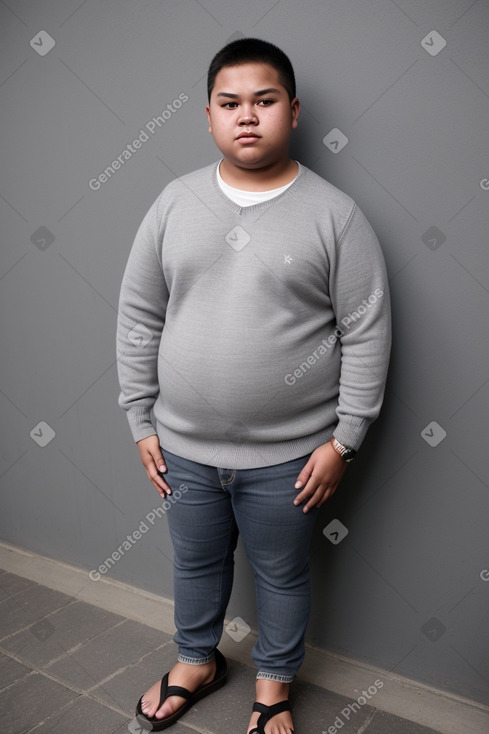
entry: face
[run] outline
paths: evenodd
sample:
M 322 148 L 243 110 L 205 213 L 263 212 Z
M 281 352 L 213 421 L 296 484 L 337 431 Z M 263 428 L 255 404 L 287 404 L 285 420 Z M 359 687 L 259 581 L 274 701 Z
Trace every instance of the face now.
M 278 71 L 268 64 L 249 63 L 237 66 L 225 67 L 218 72 L 211 95 L 210 103 L 206 108 L 209 125 L 209 131 L 213 136 L 217 146 L 227 161 L 238 168 L 257 169 L 272 166 L 288 159 L 291 130 L 296 128 L 300 107 L 299 101 L 296 97 L 291 102 L 285 87 L 280 83 Z

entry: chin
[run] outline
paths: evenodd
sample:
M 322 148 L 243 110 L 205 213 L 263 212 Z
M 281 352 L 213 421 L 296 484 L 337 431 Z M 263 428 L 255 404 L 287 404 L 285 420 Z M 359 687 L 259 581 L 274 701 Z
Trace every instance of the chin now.
M 268 166 L 274 162 L 262 156 L 254 155 L 247 155 L 238 158 L 234 157 L 230 158 L 233 163 L 239 167 L 252 169 L 257 168 L 263 168 Z M 250 150 L 249 153 L 253 153 Z
M 258 169 L 266 167 L 269 164 L 265 161 L 261 160 L 255 160 L 251 161 L 239 161 L 235 164 L 242 168 L 253 169 Z

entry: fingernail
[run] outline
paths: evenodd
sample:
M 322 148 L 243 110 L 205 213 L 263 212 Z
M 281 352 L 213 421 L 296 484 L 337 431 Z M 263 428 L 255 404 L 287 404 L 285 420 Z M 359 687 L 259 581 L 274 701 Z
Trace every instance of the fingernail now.
M 159 467 L 159 471 L 164 472 L 166 468 L 164 465 L 162 465 Z
M 301 481 L 297 481 L 295 484 L 295 488 L 297 489 L 301 487 L 302 486 L 302 482 Z

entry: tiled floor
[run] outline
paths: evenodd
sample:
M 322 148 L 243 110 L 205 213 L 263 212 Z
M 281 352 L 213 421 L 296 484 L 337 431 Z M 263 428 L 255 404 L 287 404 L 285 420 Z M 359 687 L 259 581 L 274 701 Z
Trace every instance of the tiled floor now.
M 174 664 L 175 648 L 170 636 L 153 628 L 99 608 L 16 575 L 0 570 L 0 688 L 1 734 L 102 734 L 128 732 L 135 734 L 142 731 L 134 722 L 133 711 L 138 696 Z M 298 679 L 294 684 L 291 698 L 296 734 L 434 734 L 434 730 L 356 702 Z M 254 669 L 229 659 L 229 678 L 226 686 L 197 704 L 171 730 L 177 734 L 245 734 L 253 699 Z

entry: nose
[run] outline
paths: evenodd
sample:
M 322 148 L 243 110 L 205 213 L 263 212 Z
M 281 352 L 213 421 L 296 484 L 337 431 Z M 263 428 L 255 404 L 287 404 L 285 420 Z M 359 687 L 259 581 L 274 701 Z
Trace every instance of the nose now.
M 242 126 L 256 125 L 258 121 L 255 113 L 250 109 L 243 109 L 240 115 L 238 124 Z

